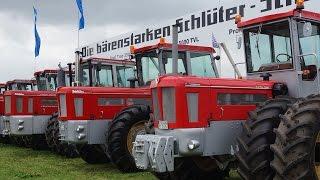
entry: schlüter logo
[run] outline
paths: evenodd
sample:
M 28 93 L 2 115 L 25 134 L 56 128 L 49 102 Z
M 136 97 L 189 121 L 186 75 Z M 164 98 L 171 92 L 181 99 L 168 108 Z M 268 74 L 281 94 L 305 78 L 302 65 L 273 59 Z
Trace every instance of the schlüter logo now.
M 245 17 L 245 10 L 249 8 L 252 9 L 257 8 L 257 4 L 250 5 L 246 4 L 243 4 L 238 6 L 227 8 L 223 6 L 216 8 L 206 10 L 197 15 L 193 14 L 187 19 L 182 18 L 176 19 L 175 23 L 179 25 L 178 33 L 186 32 L 210 26 L 228 21 L 234 20 L 235 16 L 239 14 L 243 17 Z M 146 28 L 144 32 L 136 34 L 132 33 L 129 37 L 127 37 L 110 42 L 106 40 L 96 44 L 96 47 L 92 47 L 86 46 L 81 49 L 82 53 L 82 57 L 93 56 L 91 55 L 98 54 L 108 52 L 133 45 L 137 45 L 141 43 L 152 41 L 158 39 L 162 37 L 167 37 L 171 35 L 172 25 L 168 25 L 157 29 Z M 263 9 L 260 10 L 261 13 L 285 7 L 290 6 L 296 1 L 294 0 L 261 0 L 256 3 L 263 3 Z M 311 0 L 304 0 L 309 1 Z

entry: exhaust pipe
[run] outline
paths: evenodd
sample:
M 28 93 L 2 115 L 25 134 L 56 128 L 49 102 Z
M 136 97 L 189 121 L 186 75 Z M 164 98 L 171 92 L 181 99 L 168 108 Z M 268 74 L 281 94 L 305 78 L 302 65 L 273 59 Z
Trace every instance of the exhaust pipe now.
M 178 74 L 178 24 L 174 24 L 176 25 L 173 25 L 172 34 L 172 61 L 173 59 L 172 66 L 172 73 L 174 74 Z

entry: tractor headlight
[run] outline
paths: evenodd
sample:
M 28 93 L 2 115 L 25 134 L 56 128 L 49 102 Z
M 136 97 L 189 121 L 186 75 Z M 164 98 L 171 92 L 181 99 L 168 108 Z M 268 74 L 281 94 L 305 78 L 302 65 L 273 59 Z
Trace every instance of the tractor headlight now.
M 194 150 L 199 147 L 200 147 L 200 142 L 196 140 L 190 140 L 187 145 L 189 150 Z
M 275 83 L 273 86 L 273 90 L 272 94 L 273 92 L 273 97 L 279 96 L 282 95 L 288 95 L 288 89 L 287 85 L 286 85 L 282 83 Z

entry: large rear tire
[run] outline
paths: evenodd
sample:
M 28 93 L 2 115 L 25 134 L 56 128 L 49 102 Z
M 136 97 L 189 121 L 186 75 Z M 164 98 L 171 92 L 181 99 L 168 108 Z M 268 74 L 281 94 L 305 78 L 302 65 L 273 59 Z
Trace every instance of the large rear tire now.
M 110 161 L 105 152 L 105 148 L 100 147 L 103 145 L 91 145 L 85 144 L 87 145 L 78 145 L 78 149 L 80 157 L 86 162 L 90 164 L 101 164 L 110 162 Z
M 222 180 L 229 175 L 229 169 L 224 170 L 220 170 L 213 159 L 208 159 L 211 157 L 205 157 L 201 158 L 204 160 L 206 158 L 207 160 L 201 162 L 211 162 L 209 163 L 205 163 L 201 166 L 197 163 L 195 158 L 190 157 L 186 157 L 184 158 L 177 158 L 176 157 L 174 167 L 175 165 L 175 169 L 173 172 L 157 173 L 153 173 L 158 179 L 163 180 L 199 180 L 197 179 L 206 180 L 212 180 L 210 179 L 218 180 Z
M 275 130 L 276 134 L 276 142 L 270 147 L 274 153 L 274 159 L 271 164 L 272 168 L 276 171 L 275 179 L 302 179 L 315 180 L 320 178 L 319 174 L 317 174 L 317 169 L 319 172 L 319 157 L 320 153 L 319 149 L 320 145 L 320 138 L 319 134 L 320 126 L 320 95 L 313 95 L 306 98 L 305 100 L 297 102 L 293 107 L 289 109 L 287 113 L 283 116 L 279 127 Z
M 149 120 L 150 116 L 150 111 L 149 107 L 142 105 L 137 105 L 130 107 L 126 108 L 119 113 L 114 119 L 108 129 L 107 134 L 107 147 L 108 153 L 113 163 L 123 172 L 133 172 L 138 171 L 133 158 L 132 153 L 133 142 L 135 141 L 136 135 L 141 134 L 145 134 L 145 123 Z
M 64 143 L 60 140 L 59 123 L 58 119 L 58 115 L 57 113 L 53 115 L 48 122 L 48 123 L 45 134 L 47 143 L 51 150 L 56 153 L 66 157 L 69 158 L 74 158 L 79 156 L 79 154 L 77 150 L 76 145 L 68 143 Z
M 274 128 L 278 127 L 281 118 L 280 118 L 295 101 L 293 98 L 285 97 L 281 97 L 272 99 L 265 102 L 259 106 L 253 111 L 249 113 L 249 117 L 247 121 L 243 125 L 243 131 L 237 139 L 239 146 L 239 150 L 236 155 L 238 162 L 238 171 L 240 175 L 243 179 L 249 180 L 262 179 L 272 179 L 275 174 L 273 170 L 270 166 L 270 162 L 272 161 L 273 157 L 273 153 L 270 149 L 270 145 L 275 142 L 275 134 L 273 131 Z

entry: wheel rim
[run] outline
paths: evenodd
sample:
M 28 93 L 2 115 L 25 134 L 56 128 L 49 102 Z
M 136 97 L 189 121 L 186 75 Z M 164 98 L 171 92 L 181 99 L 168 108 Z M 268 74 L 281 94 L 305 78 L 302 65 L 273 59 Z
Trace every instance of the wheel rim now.
M 320 177 L 320 156 L 319 152 L 320 148 L 320 132 L 318 132 L 316 139 L 316 141 L 314 153 L 314 162 L 316 173 L 318 180 Z
M 141 135 L 146 134 L 145 127 L 145 122 L 147 121 L 141 121 L 136 123 L 130 128 L 130 129 L 127 136 L 127 149 L 132 156 L 133 141 L 134 142 L 137 135 Z

